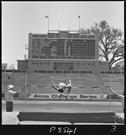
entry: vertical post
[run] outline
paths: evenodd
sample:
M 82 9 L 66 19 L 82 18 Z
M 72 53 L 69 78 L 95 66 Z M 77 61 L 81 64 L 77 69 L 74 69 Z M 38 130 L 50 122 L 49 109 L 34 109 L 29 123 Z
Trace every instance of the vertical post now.
M 99 59 L 99 48 L 98 50 L 99 46 L 99 33 L 100 35 L 98 25 L 99 24 L 95 23 L 95 59 Z
M 68 21 L 68 30 L 70 33 L 70 21 Z
M 27 100 L 27 83 L 28 71 L 28 62 L 25 54 L 25 62 L 26 66 L 25 64 L 26 68 L 25 81 L 25 90 L 24 88 L 25 92 L 25 104 Z M 25 49 L 28 50 L 27 44 Z
M 110 98 L 109 105 L 111 111 L 111 92 L 108 94 L 110 94 Z M 111 74 L 110 77 L 110 87 L 109 87 L 111 90 Z
M 78 19 L 79 25 L 79 34 L 80 32 L 80 14 L 78 17 L 79 21 Z
M 58 12 L 57 16 L 58 24 L 58 32 L 60 29 L 60 16 Z
M 26 67 L 26 71 L 25 82 L 25 104 L 27 100 L 27 63 L 25 58 Z
M 48 16 L 48 34 L 49 32 L 49 14 Z
M 49 15 L 44 17 L 47 19 L 48 19 L 48 33 L 49 31 Z
M 15 83 L 14 76 L 14 67 L 12 63 L 12 86 L 13 84 L 15 87 L 14 81 Z

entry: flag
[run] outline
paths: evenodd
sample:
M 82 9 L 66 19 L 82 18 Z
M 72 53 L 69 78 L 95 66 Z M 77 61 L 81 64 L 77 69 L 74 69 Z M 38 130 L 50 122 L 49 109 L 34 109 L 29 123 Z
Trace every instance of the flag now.
M 48 18 L 48 16 L 45 16 L 45 18 Z
M 80 16 L 77 17 L 80 18 Z

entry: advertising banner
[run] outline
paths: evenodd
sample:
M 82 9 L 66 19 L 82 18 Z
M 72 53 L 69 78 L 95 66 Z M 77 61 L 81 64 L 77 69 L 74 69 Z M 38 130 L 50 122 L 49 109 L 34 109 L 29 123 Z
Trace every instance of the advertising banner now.
M 70 95 L 64 94 L 50 94 L 46 93 L 48 94 L 37 93 L 33 93 L 27 98 L 32 99 L 67 99 L 65 98 L 70 99 L 106 99 L 107 98 L 107 94 L 68 94 Z

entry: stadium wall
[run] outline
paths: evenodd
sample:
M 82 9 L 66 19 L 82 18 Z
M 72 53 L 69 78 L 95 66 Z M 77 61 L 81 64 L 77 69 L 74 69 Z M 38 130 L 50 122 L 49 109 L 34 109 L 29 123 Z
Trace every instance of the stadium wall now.
M 103 62 L 96 60 L 84 60 L 76 59 L 78 60 L 73 59 L 75 60 L 69 59 L 33 59 L 29 60 L 18 60 L 18 70 L 24 70 L 29 69 L 27 70 L 31 72 L 38 71 L 92 71 L 96 66 L 97 64 L 99 68 L 98 70 L 103 71 L 109 71 L 109 66 L 108 62 Z

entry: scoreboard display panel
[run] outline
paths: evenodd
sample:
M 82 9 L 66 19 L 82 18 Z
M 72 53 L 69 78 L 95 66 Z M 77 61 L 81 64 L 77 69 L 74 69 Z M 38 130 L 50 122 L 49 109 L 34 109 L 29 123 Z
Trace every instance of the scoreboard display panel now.
M 30 50 L 31 50 L 30 53 L 31 58 L 51 58 L 55 57 L 55 59 L 61 58 L 60 59 L 70 58 L 75 59 L 73 58 L 82 59 L 95 59 L 96 51 L 96 39 L 94 35 L 91 35 L 87 36 L 87 35 L 83 37 L 77 33 L 65 33 L 61 32 L 63 33 L 48 33 L 47 37 L 45 39 L 45 35 L 43 36 L 36 36 L 32 35 L 32 38 L 29 39 L 32 40 L 28 43 L 30 43 L 30 46 L 32 46 Z

